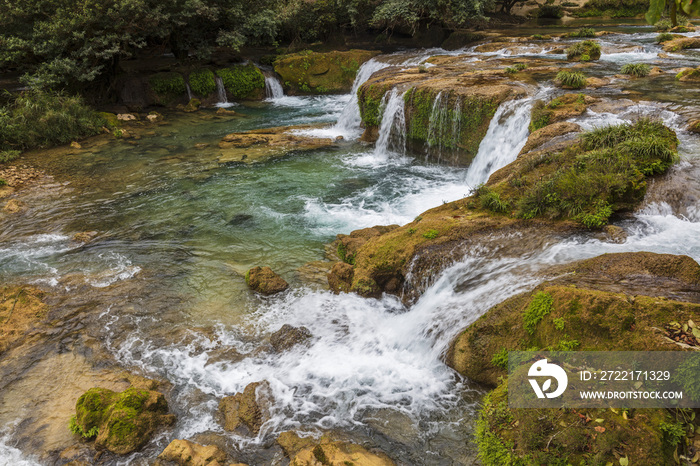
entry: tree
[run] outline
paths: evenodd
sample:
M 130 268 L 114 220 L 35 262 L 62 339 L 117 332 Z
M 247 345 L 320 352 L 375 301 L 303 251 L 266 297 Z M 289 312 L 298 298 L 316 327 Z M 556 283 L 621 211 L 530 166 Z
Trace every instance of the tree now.
M 686 15 L 691 16 L 700 14 L 700 1 L 696 0 L 650 0 L 650 6 L 645 16 L 646 20 L 649 24 L 654 24 L 658 22 L 664 12 L 668 7 L 670 11 L 671 22 L 674 27 L 678 25 L 677 14 L 679 10 L 685 13 Z

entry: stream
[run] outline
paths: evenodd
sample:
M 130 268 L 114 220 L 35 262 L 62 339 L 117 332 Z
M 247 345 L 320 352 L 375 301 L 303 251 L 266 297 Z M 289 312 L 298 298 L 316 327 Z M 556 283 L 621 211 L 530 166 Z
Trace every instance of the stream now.
M 52 159 L 29 155 L 26 161 L 52 174 L 55 182 L 22 215 L 0 222 L 0 280 L 4 283 L 34 283 L 66 293 L 59 306 L 90 309 L 83 328 L 62 333 L 58 353 L 74 350 L 89 359 L 100 353 L 98 362 L 171 382 L 170 408 L 179 417 L 174 427 L 141 451 L 112 464 L 146 464 L 174 438 L 188 438 L 211 432 L 226 436 L 248 464 L 285 464 L 279 450 L 271 447 L 281 431 L 292 430 L 313 435 L 329 430 L 339 431 L 358 443 L 380 448 L 401 464 L 473 464 L 477 447 L 470 441 L 482 390 L 444 365 L 442 358 L 452 338 L 489 308 L 538 284 L 546 267 L 612 252 L 643 251 L 688 255 L 700 262 L 700 136 L 685 132 L 688 117 L 700 114 L 700 89 L 673 82 L 673 74 L 661 78 L 623 81 L 584 93 L 627 102 L 598 113 L 591 111 L 573 120 L 586 129 L 647 116 L 659 117 L 679 134 L 681 161 L 664 180 L 655 181 L 641 210 L 616 222 L 629 234 L 623 245 L 582 236 L 553 244 L 514 234 L 470 250 L 435 278 L 418 301 L 407 307 L 395 296 L 372 299 L 326 291 L 303 270 L 304 264 L 325 259 L 324 248 L 338 234 L 376 225 L 405 224 L 429 208 L 465 197 L 499 168 L 513 161 L 527 140 L 530 111 L 534 101 L 565 93 L 547 81 L 528 86 L 528 96 L 501 104 L 470 168 L 450 167 L 406 151 L 402 95 L 397 91 L 385 96 L 379 141 L 373 146 L 360 143 L 360 120 L 355 91 L 373 73 L 388 66 L 415 66 L 436 55 L 448 54 L 469 60 L 515 58 L 509 51 L 479 54 L 470 48 L 449 52 L 437 49 L 402 52 L 372 59 L 361 67 L 351 95 L 298 97 L 280 95 L 279 83 L 267 82 L 269 97 L 262 103 L 234 104 L 231 108 L 245 117 L 219 118 L 211 108 L 192 114 L 165 115 L 167 123 L 133 144 L 118 141 Z M 213 155 L 218 141 L 228 133 L 258 128 L 328 122 L 325 129 L 300 130 L 319 136 L 344 136 L 338 148 L 288 156 L 267 163 L 219 165 Z M 626 62 L 644 62 L 666 70 L 700 64 L 698 51 L 685 51 L 662 59 L 651 27 L 633 26 L 599 39 L 604 53 L 598 65 L 586 71 L 592 76 L 611 76 Z M 54 464 L 34 435 L 32 401 L 20 407 L 9 402 L 23 387 L 19 380 L 0 386 L 0 465 Z M 263 379 L 269 381 L 275 400 L 272 416 L 255 439 L 224 432 L 216 417 L 219 400 Z M 268 265 L 291 284 L 289 291 L 266 299 L 249 291 L 242 275 L 255 265 Z M 300 345 L 280 354 L 265 350 L 263 343 L 284 324 L 307 327 L 313 336 L 308 346 Z M 84 245 L 71 241 L 75 233 L 95 230 L 98 237 Z M 437 104 L 433 110 L 437 128 L 452 127 L 460 122 L 445 121 Z M 514 254 L 511 244 L 527 244 L 528 255 Z M 556 57 L 534 49 L 524 51 L 523 56 Z M 26 358 L 26 367 L 36 366 L 41 358 Z M 44 444 L 51 444 L 50 434 L 42 433 Z M 606 53 L 622 46 L 632 51 Z

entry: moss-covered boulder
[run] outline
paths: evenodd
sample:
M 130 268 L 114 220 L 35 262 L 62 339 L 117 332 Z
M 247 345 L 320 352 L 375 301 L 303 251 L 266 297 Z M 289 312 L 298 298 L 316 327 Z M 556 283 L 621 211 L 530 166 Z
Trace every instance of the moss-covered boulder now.
M 687 129 L 688 131 L 696 133 L 700 133 L 700 120 L 694 120 L 689 123 Z
M 578 61 L 585 62 L 599 59 L 601 55 L 601 47 L 596 41 L 590 40 L 583 40 L 585 41 L 578 42 L 566 49 L 567 59 L 571 61 Z
M 677 37 L 672 40 L 663 42 L 662 47 L 665 52 L 678 52 L 685 49 L 695 49 L 700 48 L 700 37 Z
M 700 82 L 700 67 L 696 68 L 697 69 L 689 68 L 685 69 L 681 71 L 676 75 L 676 79 L 681 82 Z
M 96 447 L 105 449 L 114 453 L 124 455 L 140 449 L 148 442 L 159 428 L 172 424 L 175 420 L 174 415 L 168 414 L 168 406 L 163 394 L 155 391 L 132 387 L 120 393 L 100 388 L 90 389 L 76 401 L 76 415 L 70 420 L 70 427 L 73 432 L 87 439 L 95 438 Z
M 265 77 L 260 69 L 251 63 L 246 65 L 236 65 L 226 68 L 216 70 L 216 75 L 221 78 L 229 100 L 262 100 L 265 96 Z
M 188 77 L 188 81 L 191 91 L 196 95 L 200 97 L 205 98 L 215 93 L 216 91 L 216 76 L 212 70 L 204 68 L 202 69 L 198 69 L 191 72 Z
M 260 432 L 261 427 L 266 421 L 270 419 L 270 410 L 272 406 L 273 400 L 268 382 L 262 381 L 247 385 L 242 393 L 238 393 L 232 396 L 226 397 L 220 401 L 219 408 L 224 421 L 224 429 L 228 431 L 238 431 L 255 436 Z
M 148 82 L 152 97 L 153 102 L 158 105 L 169 106 L 187 101 L 187 93 L 185 81 L 183 75 L 177 72 L 166 72 L 154 74 L 148 77 Z
M 572 93 L 560 96 L 545 104 L 543 101 L 537 101 L 533 107 L 531 117 L 529 128 L 532 133 L 540 129 L 552 124 L 565 121 L 572 118 L 583 114 L 587 109 L 589 105 L 597 101 L 598 99 L 581 93 L 577 94 Z
M 271 268 L 266 266 L 264 267 L 256 266 L 247 271 L 245 275 L 246 284 L 255 292 L 265 295 L 272 295 L 286 290 L 289 285 L 285 280 L 274 272 Z
M 293 95 L 320 94 L 335 94 L 349 92 L 352 88 L 356 74 L 362 64 L 381 52 L 361 50 L 335 51 L 323 53 L 306 51 L 279 56 L 273 63 L 275 72 L 280 76 L 286 93 Z
M 392 466 L 396 464 L 387 455 L 381 452 L 372 452 L 359 445 L 333 439 L 333 435 L 323 435 L 320 439 L 306 438 L 299 437 L 295 432 L 283 432 L 278 438 L 277 442 L 282 447 L 290 461 L 290 466 L 343 465 L 368 466 Z
M 562 277 L 542 284 L 532 291 L 515 296 L 489 310 L 454 339 L 447 353 L 446 363 L 469 379 L 495 388 L 485 399 L 477 426 L 477 440 L 480 457 L 484 465 L 521 464 L 620 464 L 617 458 L 628 458 L 630 464 L 673 464 L 673 456 L 685 428 L 666 410 L 643 409 L 627 410 L 601 409 L 509 409 L 507 399 L 507 377 L 508 351 L 533 349 L 599 351 L 658 351 L 681 350 L 687 347 L 674 341 L 674 321 L 684 322 L 700 318 L 700 266 L 688 256 L 642 253 L 609 254 L 552 269 L 550 274 Z M 680 429 L 680 437 L 669 438 L 668 431 Z
M 513 254 L 530 252 L 550 240 L 581 232 L 586 228 L 595 229 L 605 226 L 613 213 L 633 210 L 643 199 L 646 192 L 647 177 L 666 172 L 677 159 L 677 139 L 675 133 L 660 122 L 641 120 L 636 123 L 607 127 L 584 133 L 577 138 L 552 147 L 521 154 L 516 161 L 494 173 L 486 184 L 469 197 L 428 210 L 408 224 L 353 245 L 351 266 L 333 267 L 329 276 L 329 284 L 334 291 L 350 291 L 366 296 L 379 296 L 382 292 L 401 292 L 406 301 L 417 297 L 437 272 L 452 262 L 456 254 L 474 244 L 499 246 L 498 238 L 517 231 L 523 241 L 508 245 Z M 405 282 L 408 275 L 413 277 L 410 288 Z

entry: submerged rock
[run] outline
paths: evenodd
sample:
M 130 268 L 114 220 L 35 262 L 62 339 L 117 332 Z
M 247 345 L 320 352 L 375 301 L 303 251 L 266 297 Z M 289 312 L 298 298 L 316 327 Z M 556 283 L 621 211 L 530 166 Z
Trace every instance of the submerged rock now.
M 201 105 L 201 101 L 200 100 L 196 98 L 192 98 L 188 103 L 183 109 L 183 111 L 187 113 L 191 113 L 197 111 Z
M 311 332 L 305 327 L 294 327 L 285 323 L 279 330 L 271 335 L 270 341 L 275 351 L 280 352 L 287 350 L 294 346 L 307 340 L 312 336 Z
M 482 462 L 487 466 L 503 465 L 502 458 L 530 460 L 538 464 L 553 464 L 559 460 L 578 465 L 583 458 L 595 458 L 600 463 L 617 462 L 618 457 L 629 457 L 629 464 L 673 464 L 673 449 L 664 448 L 663 425 L 674 422 L 666 409 L 635 409 L 628 413 L 609 409 L 585 409 L 585 417 L 571 409 L 509 409 L 507 403 L 507 351 L 533 349 L 597 351 L 658 351 L 681 350 L 683 345 L 672 340 L 666 333 L 672 321 L 684 322 L 700 318 L 700 266 L 691 257 L 646 253 L 607 254 L 551 270 L 559 278 L 542 284 L 532 291 L 515 296 L 492 308 L 454 339 L 447 354 L 447 364 L 471 380 L 497 388 L 486 397 L 477 426 L 477 441 Z
M 374 453 L 359 445 L 347 442 L 335 441 L 326 434 L 318 440 L 310 438 L 301 438 L 293 432 L 284 432 L 278 437 L 278 442 L 290 459 L 290 466 L 344 465 L 367 466 L 392 466 L 396 464 L 385 454 L 380 452 Z
M 686 49 L 693 49 L 700 48 L 700 37 L 679 37 L 672 40 L 668 41 L 662 43 L 663 50 L 666 52 L 677 52 Z
M 245 278 L 246 284 L 254 291 L 264 295 L 272 295 L 286 290 L 289 286 L 287 282 L 268 267 L 261 267 L 257 266 L 252 268 L 246 273 Z
M 305 51 L 281 56 L 277 58 L 273 64 L 274 70 L 281 78 L 282 84 L 286 92 L 291 95 L 316 94 L 336 94 L 349 92 L 352 88 L 357 71 L 362 64 L 380 53 L 379 51 L 355 50 L 348 51 L 335 51 L 324 53 Z
M 224 429 L 228 431 L 236 431 L 242 428 L 247 429 L 247 432 L 256 437 L 259 434 L 261 426 L 270 419 L 270 410 L 272 406 L 273 400 L 268 381 L 262 381 L 249 384 L 245 388 L 243 392 L 224 398 L 220 401 L 219 408 L 224 420 Z
M 155 391 L 132 387 L 120 393 L 100 388 L 92 388 L 80 397 L 76 404 L 76 415 L 71 421 L 71 431 L 86 438 L 95 438 L 95 446 L 122 455 L 141 449 L 159 428 L 170 425 L 175 422 L 175 416 L 168 413 L 168 406 L 163 394 Z
M 82 231 L 84 232 L 79 232 L 73 235 L 72 240 L 77 242 L 86 243 L 90 241 L 95 238 L 98 234 L 98 232 L 96 231 Z
M 179 440 L 177 439 L 172 441 L 158 457 L 160 459 L 173 462 L 182 466 L 222 466 L 226 464 L 227 456 L 225 452 L 218 447 L 214 445 L 205 446 L 185 440 Z

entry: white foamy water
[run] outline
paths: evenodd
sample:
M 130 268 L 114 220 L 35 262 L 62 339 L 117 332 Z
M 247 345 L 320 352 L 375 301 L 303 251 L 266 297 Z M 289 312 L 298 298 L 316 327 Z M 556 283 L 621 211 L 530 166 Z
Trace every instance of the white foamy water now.
M 11 445 L 11 441 L 9 436 L 0 437 L 0 466 L 38 466 L 41 464 L 31 458 L 25 457 L 20 450 Z
M 283 88 L 279 80 L 276 76 L 265 76 L 265 82 L 266 100 L 270 101 L 274 101 L 284 97 L 284 93 Z
M 398 153 L 400 156 L 405 154 L 406 150 L 406 126 L 404 92 L 399 92 L 398 88 L 394 88 L 384 95 L 380 108 L 380 112 L 382 115 L 378 138 L 375 145 L 374 154 L 376 158 L 383 159 L 390 157 L 392 152 Z

